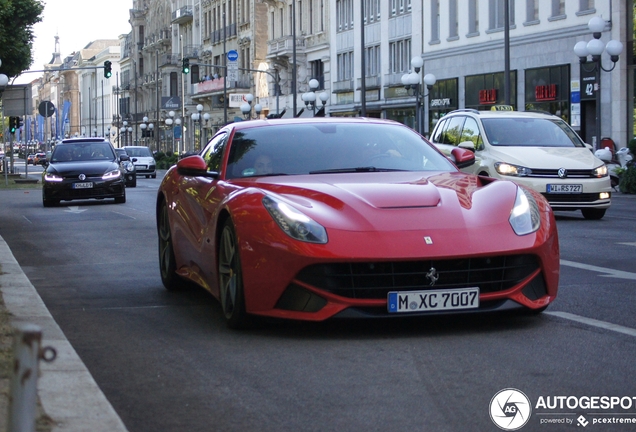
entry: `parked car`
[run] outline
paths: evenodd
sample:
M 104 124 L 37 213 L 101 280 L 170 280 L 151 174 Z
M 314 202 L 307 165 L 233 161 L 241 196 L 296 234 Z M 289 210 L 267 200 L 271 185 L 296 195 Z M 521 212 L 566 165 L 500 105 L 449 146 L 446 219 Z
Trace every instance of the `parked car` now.
M 431 135 L 431 141 L 447 155 L 455 147 L 463 147 L 475 152 L 476 163 L 462 171 L 502 179 L 509 179 L 541 193 L 548 201 L 554 210 L 581 211 L 585 219 L 601 219 L 611 204 L 611 184 L 606 165 L 592 153 L 592 147 L 584 143 L 572 128 L 560 117 L 546 113 L 505 111 L 481 111 L 470 109 L 451 111 L 438 121 Z
M 32 164 L 34 165 L 35 154 L 29 154 L 27 157 L 27 165 Z
M 135 165 L 137 176 L 145 175 L 146 178 L 156 178 L 156 162 L 149 148 L 144 146 L 125 146 L 124 148 L 132 160 Z
M 134 163 L 131 161 L 129 156 L 124 148 L 114 148 L 119 158 L 121 170 L 125 178 L 125 183 L 127 187 L 136 187 L 137 182 L 136 175 L 136 169 Z
M 55 146 L 48 164 L 43 173 L 43 206 L 49 207 L 57 204 L 61 201 L 114 198 L 115 203 L 126 203 L 126 195 L 124 178 L 119 165 L 119 159 L 111 143 L 102 138 L 73 138 L 63 140 Z
M 518 309 L 534 313 L 542 312 L 557 296 L 559 272 L 559 245 L 553 213 L 547 201 L 538 192 L 515 183 L 461 173 L 451 161 L 412 129 L 391 120 L 331 117 L 260 120 L 232 123 L 222 128 L 199 154 L 180 159 L 167 173 L 159 187 L 156 209 L 160 275 L 165 288 L 175 291 L 185 286 L 184 279 L 201 285 L 219 299 L 223 315 L 231 329 L 249 325 L 253 316 L 319 321 L 335 317 L 387 317 Z M 474 164 L 473 151 L 455 147 L 450 154 L 459 166 Z

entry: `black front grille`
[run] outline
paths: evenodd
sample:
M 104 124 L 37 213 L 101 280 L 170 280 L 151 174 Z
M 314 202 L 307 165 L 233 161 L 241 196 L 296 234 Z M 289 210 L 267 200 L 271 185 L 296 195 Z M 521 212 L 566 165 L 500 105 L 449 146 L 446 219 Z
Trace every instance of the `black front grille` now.
M 298 280 L 334 294 L 349 298 L 372 299 L 385 299 L 389 291 L 413 291 L 417 290 L 479 287 L 481 293 L 497 292 L 511 288 L 540 267 L 535 255 L 515 255 L 494 257 L 439 260 L 406 261 L 318 264 L 307 267 L 299 273 Z M 427 276 L 433 268 L 438 278 L 433 286 L 431 284 L 431 277 Z
M 567 169 L 567 176 L 564 180 L 568 178 L 597 178 L 596 174 L 594 170 L 586 169 L 575 169 L 571 170 Z M 558 173 L 558 169 L 538 169 L 532 168 L 529 177 L 557 178 L 561 178 Z
M 594 202 L 599 200 L 599 193 L 593 193 L 571 194 L 555 194 L 543 193 L 542 195 L 547 199 L 549 203 L 589 203 Z

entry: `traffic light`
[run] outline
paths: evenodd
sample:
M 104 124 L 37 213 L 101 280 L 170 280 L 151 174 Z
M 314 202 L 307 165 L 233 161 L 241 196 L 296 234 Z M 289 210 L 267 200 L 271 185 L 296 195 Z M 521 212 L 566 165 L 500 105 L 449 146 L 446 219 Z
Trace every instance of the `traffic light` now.
M 14 134 L 17 128 L 16 123 L 16 119 L 19 119 L 19 117 L 15 117 L 11 116 L 10 118 L 9 116 L 9 123 L 10 133 L 13 134 Z
M 188 74 L 190 71 L 190 62 L 189 58 L 183 58 L 182 61 L 182 71 L 184 74 Z
M 104 62 L 104 77 L 106 78 L 110 78 L 112 75 L 112 65 L 111 61 L 108 61 L 108 60 Z
M 15 117 L 16 129 L 20 129 L 22 126 L 22 118 L 18 116 Z

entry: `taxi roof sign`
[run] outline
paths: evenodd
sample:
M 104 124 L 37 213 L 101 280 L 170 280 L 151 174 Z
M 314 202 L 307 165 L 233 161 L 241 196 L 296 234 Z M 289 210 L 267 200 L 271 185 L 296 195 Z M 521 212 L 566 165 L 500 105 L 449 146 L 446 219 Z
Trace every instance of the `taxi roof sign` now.
M 514 111 L 514 110 L 513 106 L 509 105 L 494 105 L 491 107 L 491 111 Z

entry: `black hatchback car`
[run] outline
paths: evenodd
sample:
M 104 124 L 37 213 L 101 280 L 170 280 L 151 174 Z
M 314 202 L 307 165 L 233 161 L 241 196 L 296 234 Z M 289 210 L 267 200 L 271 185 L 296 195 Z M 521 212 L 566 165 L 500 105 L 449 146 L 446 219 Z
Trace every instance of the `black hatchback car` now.
M 43 175 L 43 205 L 47 207 L 59 204 L 60 201 L 114 198 L 115 203 L 126 203 L 125 180 L 120 168 L 119 159 L 111 143 L 102 138 L 73 138 L 64 140 L 55 146 Z

